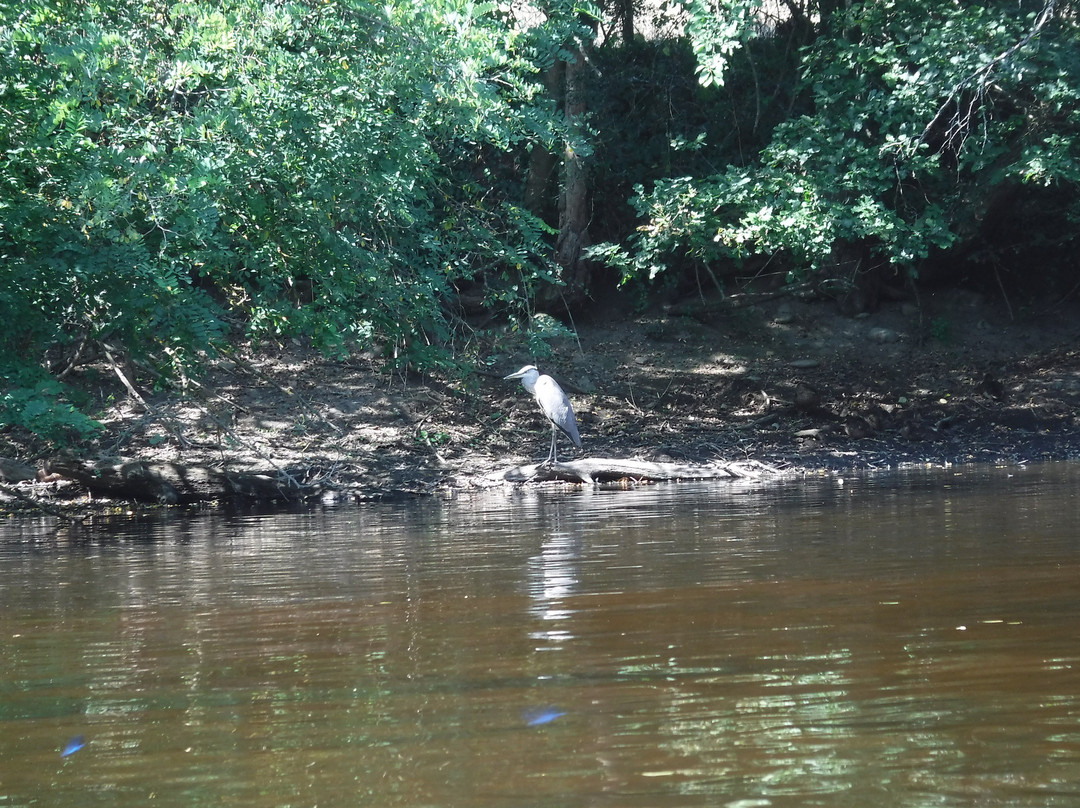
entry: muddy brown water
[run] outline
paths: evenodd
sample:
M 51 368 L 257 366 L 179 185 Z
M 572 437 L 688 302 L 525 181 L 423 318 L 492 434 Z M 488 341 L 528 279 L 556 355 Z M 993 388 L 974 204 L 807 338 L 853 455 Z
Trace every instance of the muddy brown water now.
M 668 485 L 627 492 L 533 493 L 264 515 L 215 512 L 107 522 L 77 533 L 56 533 L 44 522 L 8 522 L 0 530 L 0 806 L 729 806 L 1076 806 L 1080 797 L 1080 465 L 1058 464 L 1033 467 L 967 468 L 757 484 Z

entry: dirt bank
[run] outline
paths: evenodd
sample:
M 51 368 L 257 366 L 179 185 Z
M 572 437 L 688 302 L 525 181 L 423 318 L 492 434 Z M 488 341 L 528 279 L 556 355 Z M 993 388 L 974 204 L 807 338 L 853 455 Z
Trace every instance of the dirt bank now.
M 361 499 L 452 491 L 492 484 L 489 472 L 546 456 L 548 433 L 526 392 L 500 377 L 531 360 L 560 381 L 575 404 L 587 456 L 690 462 L 755 460 L 786 470 L 875 469 L 907 464 L 1008 463 L 1080 458 L 1077 404 L 1080 400 L 1080 306 L 1051 302 L 1023 310 L 970 293 L 952 292 L 887 306 L 866 317 L 845 317 L 831 303 L 791 297 L 731 298 L 708 305 L 701 301 L 648 316 L 578 324 L 576 337 L 556 340 L 548 357 L 530 357 L 512 335 L 489 335 L 468 346 L 488 370 L 462 378 L 388 374 L 373 360 L 330 361 L 298 347 L 217 362 L 199 385 L 177 392 L 131 397 L 109 370 L 93 376 L 103 398 L 118 402 L 104 410 L 105 434 L 75 452 L 84 460 L 116 457 L 265 474 L 283 474 L 329 498 Z M 85 487 L 62 478 L 43 483 L 5 483 L 7 509 L 27 506 L 12 500 L 12 490 L 53 503 L 86 502 Z M 52 451 L 10 431 L 0 434 L 0 454 L 43 470 Z

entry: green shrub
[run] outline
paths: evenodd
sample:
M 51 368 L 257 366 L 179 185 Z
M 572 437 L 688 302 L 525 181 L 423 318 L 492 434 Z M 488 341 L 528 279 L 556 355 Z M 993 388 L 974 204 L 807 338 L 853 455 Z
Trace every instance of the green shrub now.
M 46 376 L 29 377 L 25 370 L 0 367 L 0 379 L 4 388 L 0 395 L 0 422 L 22 428 L 58 445 L 67 445 L 90 439 L 100 431 L 102 425 L 87 416 L 70 402 L 71 391 L 59 382 Z
M 500 278 L 511 277 L 528 285 L 557 282 L 544 227 L 488 181 L 490 154 L 510 154 L 530 141 L 555 142 L 561 124 L 535 97 L 537 69 L 531 33 L 509 25 L 496 7 L 452 0 L 398 0 L 381 6 L 352 0 L 325 3 L 189 2 L 166 4 L 129 0 L 108 4 L 32 0 L 24 4 L 0 3 L 0 100 L 6 117 L 0 133 L 0 299 L 9 315 L 0 322 L 0 350 L 21 368 L 65 367 L 79 360 L 81 345 L 109 345 L 168 372 L 184 373 L 234 337 L 273 342 L 302 337 L 323 350 L 339 352 L 379 343 L 393 362 L 437 362 L 451 325 L 445 303 L 456 287 L 479 276 L 492 279 L 492 301 L 524 310 L 525 294 Z M 53 388 L 31 388 L 46 399 Z

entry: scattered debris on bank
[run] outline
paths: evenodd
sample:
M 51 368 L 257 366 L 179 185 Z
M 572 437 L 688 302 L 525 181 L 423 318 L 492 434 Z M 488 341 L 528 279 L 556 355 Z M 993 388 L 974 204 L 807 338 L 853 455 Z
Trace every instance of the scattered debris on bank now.
M 135 503 L 180 504 L 233 500 L 282 502 L 370 500 L 482 488 L 556 483 L 632 486 L 658 481 L 833 470 L 881 469 L 913 464 L 1019 463 L 1080 458 L 1080 306 L 1060 307 L 1050 315 L 1015 322 L 1009 308 L 966 293 L 949 293 L 916 309 L 900 302 L 867 317 L 844 317 L 824 303 L 781 298 L 750 306 L 729 305 L 611 325 L 580 325 L 577 337 L 554 344 L 551 357 L 529 357 L 491 342 L 488 374 L 459 379 L 407 376 L 383 372 L 372 360 L 331 361 L 294 346 L 289 352 L 220 360 L 201 381 L 182 392 L 132 395 L 117 383 L 100 438 L 61 454 L 10 432 L 0 433 L 0 509 L 10 512 L 79 513 Z M 529 464 L 547 451 L 549 431 L 530 396 L 500 378 L 528 359 L 558 379 L 573 401 L 586 449 L 571 461 L 549 467 Z

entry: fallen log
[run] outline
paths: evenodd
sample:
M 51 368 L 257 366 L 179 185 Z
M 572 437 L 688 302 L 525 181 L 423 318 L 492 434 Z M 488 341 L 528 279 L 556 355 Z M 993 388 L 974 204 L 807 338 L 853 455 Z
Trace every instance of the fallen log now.
M 317 484 L 299 482 L 306 471 L 279 469 L 267 471 L 245 470 L 239 471 L 199 464 L 115 459 L 95 462 L 61 458 L 46 461 L 45 472 L 76 481 L 94 494 L 129 500 L 165 504 L 179 504 L 235 498 L 264 501 L 299 500 L 318 495 L 323 489 Z
M 562 481 L 594 485 L 606 482 L 632 481 L 637 482 L 657 482 L 666 481 L 756 477 L 764 473 L 776 473 L 775 469 L 755 462 L 739 463 L 681 464 L 607 458 L 588 458 L 567 462 L 530 464 L 492 473 L 492 478 L 512 483 Z

